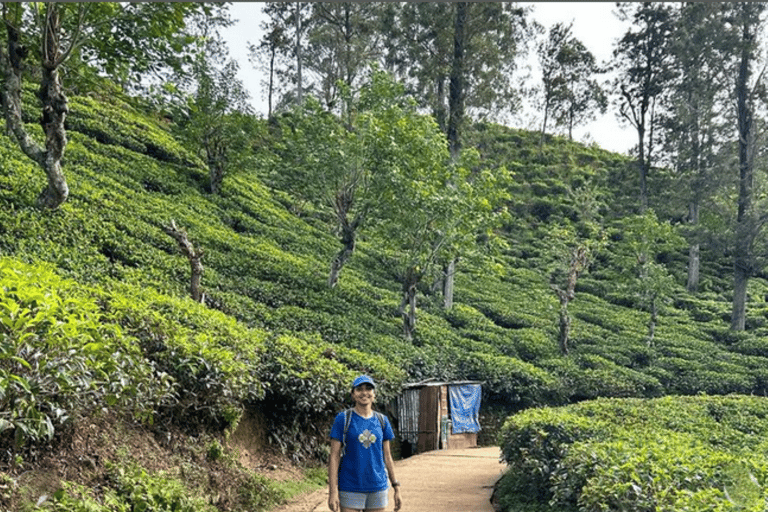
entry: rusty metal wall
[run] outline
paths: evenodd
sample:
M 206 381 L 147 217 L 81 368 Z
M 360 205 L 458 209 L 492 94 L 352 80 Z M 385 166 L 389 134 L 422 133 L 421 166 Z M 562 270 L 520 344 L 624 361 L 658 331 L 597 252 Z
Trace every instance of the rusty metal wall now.
M 416 388 L 404 390 L 402 395 L 398 397 L 397 401 L 398 409 L 399 433 L 402 439 L 411 443 L 415 446 L 418 442 L 419 432 L 420 389 Z

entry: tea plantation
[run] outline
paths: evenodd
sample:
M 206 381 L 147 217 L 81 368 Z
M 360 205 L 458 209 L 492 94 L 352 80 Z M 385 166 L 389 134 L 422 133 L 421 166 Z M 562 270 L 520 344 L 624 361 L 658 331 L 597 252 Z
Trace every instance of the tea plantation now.
M 286 192 L 268 186 L 279 137 L 266 120 L 258 125 L 248 166 L 226 175 L 220 195 L 207 192 L 207 169 L 198 156 L 175 140 L 165 121 L 144 112 L 130 100 L 117 94 L 101 98 L 71 97 L 64 168 L 72 195 L 60 209 L 45 212 L 33 206 L 46 177 L 5 134 L 0 137 L 0 503 L 7 510 L 125 511 L 132 510 L 268 510 L 296 491 L 243 468 L 228 448 L 228 438 L 246 414 L 260 419 L 266 447 L 303 464 L 324 460 L 329 419 L 348 399 L 348 382 L 360 371 L 374 375 L 380 405 L 397 395 L 402 383 L 427 379 L 475 379 L 483 382 L 483 442 L 500 442 L 510 469 L 500 490 L 506 510 L 742 510 L 757 510 L 766 484 L 764 398 L 768 385 L 767 282 L 751 279 L 746 333 L 729 332 L 731 261 L 722 252 L 705 252 L 701 292 L 684 291 L 686 245 L 672 238 L 655 256 L 673 279 L 649 336 L 649 312 L 622 262 L 630 251 L 628 220 L 635 217 L 634 166 L 628 158 L 554 137 L 539 150 L 538 134 L 485 124 L 472 127 L 466 145 L 478 148 L 485 167 L 506 166 L 513 174 L 507 218 L 495 251 L 458 263 L 453 307 L 447 311 L 430 281 L 419 287 L 418 323 L 411 341 L 402 336 L 401 287 L 376 244 L 363 236 L 334 289 L 327 284 L 329 262 L 340 248 L 330 218 Z M 560 304 L 551 286 L 554 226 L 583 214 L 571 191 L 589 189 L 597 204 L 595 221 L 604 227 L 606 240 L 577 284 L 570 312 L 570 350 L 565 355 L 558 346 Z M 83 425 L 99 426 L 116 446 L 94 458 L 79 454 L 56 472 L 45 464 L 67 452 Z M 204 304 L 189 298 L 190 263 L 164 229 L 173 221 L 202 253 Z M 652 175 L 652 206 L 662 221 L 681 218 L 662 171 Z M 156 459 L 174 456 L 165 466 L 120 444 L 139 428 L 159 442 Z

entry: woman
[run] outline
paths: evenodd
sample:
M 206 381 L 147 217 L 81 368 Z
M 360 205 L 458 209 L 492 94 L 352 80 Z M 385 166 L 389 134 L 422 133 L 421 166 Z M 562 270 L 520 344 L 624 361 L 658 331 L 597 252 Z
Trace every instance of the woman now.
M 390 449 L 390 440 L 395 437 L 387 417 L 373 410 L 372 406 L 375 399 L 375 384 L 372 378 L 366 375 L 360 375 L 352 382 L 352 397 L 355 403 L 353 408 L 341 412 L 336 416 L 331 432 L 331 450 L 329 462 L 329 509 L 334 512 L 383 512 L 388 503 L 388 478 L 394 488 L 395 512 L 401 509 L 400 486 L 394 475 L 394 465 Z

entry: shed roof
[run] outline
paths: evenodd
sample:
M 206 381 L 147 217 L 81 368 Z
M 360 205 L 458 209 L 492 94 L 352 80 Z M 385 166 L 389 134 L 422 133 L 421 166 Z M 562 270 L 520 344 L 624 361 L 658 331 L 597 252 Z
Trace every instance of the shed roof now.
M 433 386 L 452 385 L 481 384 L 482 384 L 482 381 L 463 380 L 451 381 L 442 381 L 435 379 L 426 379 L 419 382 L 403 384 L 403 389 L 408 389 L 413 388 Z

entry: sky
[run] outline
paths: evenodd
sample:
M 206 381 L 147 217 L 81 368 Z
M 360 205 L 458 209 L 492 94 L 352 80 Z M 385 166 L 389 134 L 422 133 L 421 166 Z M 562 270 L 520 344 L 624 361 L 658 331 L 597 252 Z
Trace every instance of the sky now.
M 548 30 L 556 22 L 573 23 L 573 35 L 583 43 L 593 54 L 599 63 L 609 59 L 615 42 L 627 28 L 614 14 L 615 2 L 518 2 L 523 6 L 533 6 L 532 17 Z M 237 22 L 222 33 L 229 44 L 230 56 L 240 64 L 239 76 L 251 96 L 253 106 L 257 113 L 264 116 L 267 109 L 262 86 L 262 75 L 248 60 L 248 43 L 258 43 L 263 35 L 259 25 L 264 18 L 261 12 L 264 2 L 233 2 L 230 7 L 231 18 Z M 591 123 L 574 129 L 574 139 L 583 142 L 594 142 L 604 149 L 625 154 L 636 144 L 637 135 L 634 129 L 620 122 L 610 107 L 608 112 Z M 521 119 L 509 123 L 512 127 L 536 130 L 540 128 L 540 115 L 528 110 Z M 532 57 L 532 66 L 536 66 L 536 58 Z

